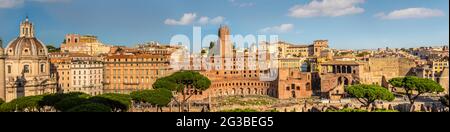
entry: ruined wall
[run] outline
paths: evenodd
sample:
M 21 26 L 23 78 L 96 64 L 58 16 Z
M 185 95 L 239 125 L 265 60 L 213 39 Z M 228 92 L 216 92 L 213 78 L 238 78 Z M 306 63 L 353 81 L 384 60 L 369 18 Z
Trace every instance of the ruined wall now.
M 325 97 L 329 97 L 331 93 L 332 94 L 341 94 L 345 92 L 344 85 L 348 85 L 352 84 L 352 82 L 354 82 L 356 78 L 351 74 L 322 74 L 321 77 L 321 87 L 322 96 Z M 341 84 L 339 84 L 340 82 Z M 341 85 L 342 83 L 343 85 Z
M 443 92 L 447 94 L 450 93 L 449 90 L 449 69 L 447 68 L 446 67 L 443 71 L 443 72 L 439 79 L 439 84 L 446 90 Z
M 386 85 L 387 81 L 393 78 L 398 77 L 402 77 L 406 76 L 411 75 L 410 72 L 411 69 L 416 66 L 414 62 L 404 58 L 392 57 L 388 57 L 386 58 L 370 58 L 366 63 L 364 67 L 365 71 L 362 75 L 362 83 L 367 84 Z
M 312 86 L 311 79 L 312 81 L 311 73 L 305 73 L 301 72 L 297 69 L 280 69 L 279 72 L 278 86 L 277 87 L 278 89 L 276 93 L 277 93 L 277 98 L 281 99 L 300 98 L 308 98 L 312 96 Z

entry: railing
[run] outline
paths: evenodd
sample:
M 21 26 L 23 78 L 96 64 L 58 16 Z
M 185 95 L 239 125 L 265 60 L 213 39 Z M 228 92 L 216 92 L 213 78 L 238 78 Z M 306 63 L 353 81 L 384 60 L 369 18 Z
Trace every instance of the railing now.
M 128 82 L 124 83 L 124 85 L 139 85 L 141 83 L 133 83 Z

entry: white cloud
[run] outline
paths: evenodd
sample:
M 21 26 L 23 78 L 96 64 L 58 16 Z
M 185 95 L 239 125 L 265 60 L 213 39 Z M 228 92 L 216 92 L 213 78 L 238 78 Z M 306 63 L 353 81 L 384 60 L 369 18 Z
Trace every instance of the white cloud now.
M 16 7 L 23 4 L 24 2 L 24 0 L 0 0 L 0 8 L 11 8 Z
M 294 28 L 294 24 L 282 24 L 278 26 L 268 27 L 264 28 L 259 31 L 262 33 L 285 33 L 293 30 Z
M 310 17 L 327 16 L 336 17 L 341 16 L 358 14 L 363 13 L 365 10 L 357 5 L 361 4 L 365 2 L 365 0 L 312 0 L 311 2 L 305 5 L 295 5 L 294 7 L 290 8 L 289 16 L 297 18 L 305 18 Z
M 210 24 L 221 24 L 225 21 L 225 17 L 219 16 L 216 17 L 212 19 L 211 18 Z
M 211 24 L 215 25 L 224 23 L 225 19 L 225 17 L 219 16 L 216 17 L 212 19 L 208 18 L 210 17 L 202 16 L 204 17 L 200 17 L 200 20 L 199 18 L 198 23 L 202 25 Z
M 233 6 L 242 7 L 251 7 L 255 5 L 254 3 L 248 2 L 249 3 L 242 2 L 238 2 L 238 0 L 229 0 L 229 1 Z
M 443 16 L 444 14 L 444 12 L 440 10 L 424 8 L 408 8 L 406 9 L 396 10 L 391 12 L 387 14 L 383 13 L 379 13 L 375 16 L 382 19 L 396 20 L 394 19 L 410 19 L 427 18 Z
M 209 20 L 210 20 L 209 17 L 206 17 L 204 16 L 200 18 L 198 22 L 198 23 L 203 24 L 208 24 Z
M 68 2 L 71 0 L 0 0 L 0 8 L 14 8 L 22 5 L 26 2 L 32 2 L 49 3 L 64 2 Z
M 195 20 L 197 16 L 197 14 L 195 13 L 186 13 L 179 19 L 181 20 L 167 19 L 166 19 L 164 23 L 168 25 L 187 25 L 192 24 Z
M 60 2 L 68 2 L 71 0 L 30 0 L 28 1 L 33 1 L 47 3 Z
M 186 13 L 179 19 L 181 20 L 170 19 L 166 19 L 164 23 L 167 25 L 177 25 L 181 26 L 185 25 L 194 24 L 195 22 L 201 25 L 211 24 L 215 25 L 219 24 L 224 23 L 225 19 L 226 18 L 222 16 L 218 16 L 213 18 L 212 19 L 206 16 L 201 16 L 197 21 L 197 14 L 195 13 Z

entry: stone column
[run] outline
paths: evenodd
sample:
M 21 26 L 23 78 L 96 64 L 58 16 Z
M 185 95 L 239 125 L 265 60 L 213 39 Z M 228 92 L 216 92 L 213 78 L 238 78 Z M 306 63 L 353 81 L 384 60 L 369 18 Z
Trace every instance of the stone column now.
M 5 100 L 3 101 L 7 101 L 6 96 L 6 88 L 5 67 L 5 62 L 6 56 L 4 55 L 3 42 L 1 38 L 0 39 L 0 99 Z
M 342 73 L 347 73 L 347 71 L 346 66 L 343 66 L 341 67 L 342 71 L 341 69 Z
M 335 65 L 333 65 L 333 73 L 336 74 L 337 72 L 337 66 Z

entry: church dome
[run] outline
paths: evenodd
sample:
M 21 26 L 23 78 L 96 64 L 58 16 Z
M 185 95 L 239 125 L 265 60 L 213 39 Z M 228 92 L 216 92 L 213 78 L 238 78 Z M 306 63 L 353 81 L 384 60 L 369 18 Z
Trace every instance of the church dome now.
M 4 50 L 6 55 L 10 57 L 33 56 L 37 56 L 35 57 L 43 56 L 47 56 L 48 52 L 46 46 L 39 40 L 34 36 L 34 28 L 32 23 L 27 19 L 23 22 L 21 23 L 20 28 L 20 33 L 19 37 L 10 42 Z
M 47 50 L 43 43 L 36 38 L 32 38 L 20 37 L 10 42 L 10 43 L 5 49 L 6 51 L 4 52 L 8 55 L 6 56 L 46 56 L 47 54 Z

